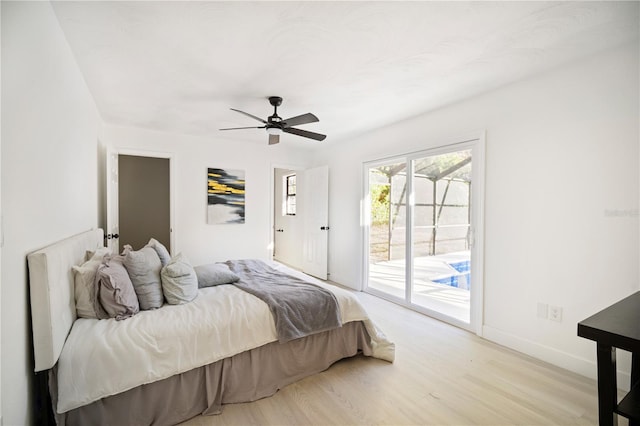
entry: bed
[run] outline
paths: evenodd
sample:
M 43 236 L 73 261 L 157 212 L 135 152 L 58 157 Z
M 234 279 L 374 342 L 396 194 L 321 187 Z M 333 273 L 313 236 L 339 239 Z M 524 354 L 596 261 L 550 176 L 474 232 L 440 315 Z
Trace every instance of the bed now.
M 234 285 L 222 285 L 200 289 L 193 302 L 182 305 L 165 305 L 159 309 L 143 311 L 123 321 L 77 318 L 72 267 L 85 261 L 87 252 L 103 246 L 103 231 L 96 229 L 65 239 L 28 255 L 35 371 L 48 373 L 48 386 L 56 422 L 62 425 L 110 424 L 117 425 L 165 425 L 176 424 L 198 415 L 220 414 L 223 404 L 252 401 L 272 395 L 284 386 L 328 368 L 336 361 L 359 354 L 393 362 L 395 347 L 377 327 L 351 292 L 325 283 L 277 263 L 265 262 L 264 269 L 278 271 L 331 292 L 337 301 L 341 323 L 339 327 L 319 331 L 298 338 L 282 339 L 270 307 L 260 299 Z

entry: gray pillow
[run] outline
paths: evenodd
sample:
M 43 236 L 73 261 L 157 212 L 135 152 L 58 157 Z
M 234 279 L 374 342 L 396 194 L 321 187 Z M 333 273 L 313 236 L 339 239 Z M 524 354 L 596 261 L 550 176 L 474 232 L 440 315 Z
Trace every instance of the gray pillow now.
M 151 238 L 147 245 L 153 248 L 157 253 L 161 261 L 163 267 L 167 265 L 171 260 L 171 256 L 165 246 L 154 238 Z
M 188 303 L 197 297 L 198 293 L 198 284 L 197 277 L 193 268 L 184 256 L 180 253 L 173 258 L 161 271 L 162 286 L 164 295 L 168 303 L 174 305 Z
M 124 255 L 124 264 L 133 284 L 135 292 L 138 298 L 141 310 L 148 310 L 158 308 L 162 306 L 164 301 L 160 274 L 162 266 L 160 259 L 155 250 L 151 247 L 147 246 L 137 251 L 133 251 L 130 246 L 125 246 Z
M 227 265 L 219 263 L 209 264 L 196 266 L 194 269 L 197 276 L 198 286 L 200 288 L 232 283 L 237 281 L 240 279 L 236 274 L 231 271 Z
M 98 319 L 114 318 L 120 320 L 128 318 L 139 312 L 139 303 L 131 280 L 123 264 L 124 257 L 107 255 L 97 270 L 95 286 L 96 291 L 95 308 Z

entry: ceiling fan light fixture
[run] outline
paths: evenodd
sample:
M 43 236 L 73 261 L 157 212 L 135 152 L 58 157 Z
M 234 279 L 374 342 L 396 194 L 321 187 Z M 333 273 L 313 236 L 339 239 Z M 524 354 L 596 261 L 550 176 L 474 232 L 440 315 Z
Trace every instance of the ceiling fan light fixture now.
M 280 128 L 274 127 L 267 127 L 266 130 L 268 134 L 273 135 L 281 135 L 283 132 L 284 131 Z

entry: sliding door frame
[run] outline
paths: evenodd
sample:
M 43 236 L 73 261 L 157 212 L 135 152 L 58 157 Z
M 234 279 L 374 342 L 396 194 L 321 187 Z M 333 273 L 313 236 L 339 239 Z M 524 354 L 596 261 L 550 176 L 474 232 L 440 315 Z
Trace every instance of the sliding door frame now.
M 485 161 L 485 133 L 481 132 L 440 144 L 428 149 L 392 156 L 363 163 L 362 174 L 361 221 L 362 225 L 362 289 L 366 292 L 459 327 L 471 331 L 480 336 L 482 336 L 484 280 L 484 193 Z M 461 150 L 472 150 L 472 176 L 470 236 L 471 264 L 471 281 L 473 285 L 470 297 L 470 322 L 466 323 L 418 305 L 412 302 L 413 280 L 413 238 L 414 206 L 415 202 L 413 168 L 414 160 L 428 156 L 433 156 L 458 151 Z M 406 207 L 405 295 L 404 299 L 377 290 L 368 286 L 369 274 L 369 251 L 371 215 L 371 203 L 369 189 L 369 169 L 396 162 L 406 162 L 407 190 L 404 200 Z

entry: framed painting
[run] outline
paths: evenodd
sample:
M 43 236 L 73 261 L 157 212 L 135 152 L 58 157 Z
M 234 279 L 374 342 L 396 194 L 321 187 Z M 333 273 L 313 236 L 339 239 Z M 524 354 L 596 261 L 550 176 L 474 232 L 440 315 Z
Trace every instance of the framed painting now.
M 217 168 L 208 168 L 207 173 L 207 224 L 241 224 L 245 222 L 245 172 L 242 170 L 228 170 Z

